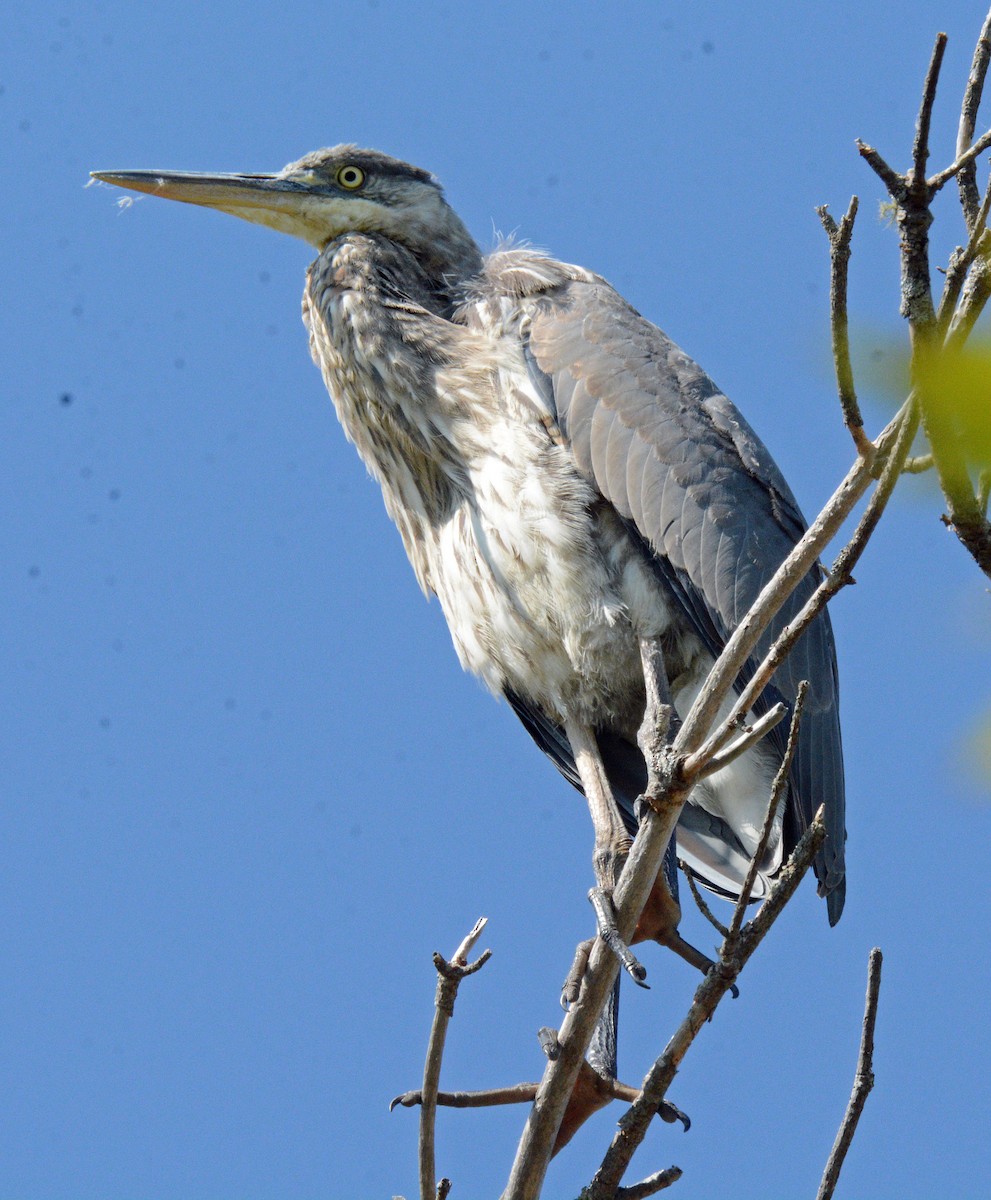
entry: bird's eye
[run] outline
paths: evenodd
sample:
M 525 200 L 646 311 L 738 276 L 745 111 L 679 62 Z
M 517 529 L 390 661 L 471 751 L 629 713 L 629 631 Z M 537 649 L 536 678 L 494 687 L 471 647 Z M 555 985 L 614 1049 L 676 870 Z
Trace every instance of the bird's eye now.
M 338 183 L 344 188 L 350 190 L 355 190 L 361 187 L 364 182 L 365 178 L 364 172 L 356 166 L 352 165 L 348 165 L 340 168 L 337 173 L 336 178 Z

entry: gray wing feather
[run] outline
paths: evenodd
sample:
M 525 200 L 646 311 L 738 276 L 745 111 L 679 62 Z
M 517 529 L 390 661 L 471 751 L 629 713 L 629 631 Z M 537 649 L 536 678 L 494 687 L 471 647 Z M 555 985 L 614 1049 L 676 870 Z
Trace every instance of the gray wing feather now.
M 626 520 L 703 641 L 715 656 L 806 527 L 792 492 L 757 435 L 707 375 L 665 335 L 636 312 L 605 282 L 575 281 L 539 298 L 532 309 L 526 354 L 538 386 L 549 396 L 578 466 Z M 808 630 L 777 674 L 762 709 L 780 695 L 792 703 L 802 678 L 811 683 L 792 775 L 785 835 L 792 846 L 821 803 L 825 805 L 828 839 L 815 864 L 821 892 L 829 895 L 829 916 L 835 922 L 842 908 L 844 868 L 844 786 L 834 642 L 828 615 L 824 613 Z M 759 643 L 762 652 L 813 591 L 820 576 L 817 568 L 801 585 Z

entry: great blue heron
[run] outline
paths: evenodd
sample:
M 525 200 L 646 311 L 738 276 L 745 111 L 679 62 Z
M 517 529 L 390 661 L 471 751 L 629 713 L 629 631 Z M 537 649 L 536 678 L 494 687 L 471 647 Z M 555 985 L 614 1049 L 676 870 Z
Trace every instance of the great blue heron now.
M 372 150 L 342 145 L 309 154 L 273 175 L 215 175 L 146 171 L 96 172 L 108 183 L 222 211 L 300 237 L 317 248 L 302 300 L 311 349 L 347 435 L 380 485 L 423 591 L 438 596 L 462 664 L 508 701 L 536 742 L 588 800 L 595 827 L 595 873 L 607 893 L 636 828 L 635 803 L 647 776 L 636 738 L 645 710 L 643 647 L 660 644 L 667 691 L 683 716 L 727 638 L 805 528 L 797 503 L 769 453 L 734 406 L 692 360 L 597 275 L 531 249 L 506 246 L 485 257 L 428 172 Z M 844 793 L 834 645 L 825 613 L 807 631 L 756 708 L 761 712 L 779 698 L 793 703 L 800 679 L 811 681 L 786 800 L 762 861 L 752 897 L 761 895 L 821 803 L 829 835 L 814 864 L 831 923 L 839 919 L 844 899 Z M 758 840 L 784 741 L 780 727 L 747 754 L 694 788 L 677 827 L 677 853 L 709 889 L 738 897 Z M 672 945 L 694 962 L 702 958 L 680 940 L 670 855 L 637 934 Z M 817 581 L 809 576 L 760 645 L 808 598 Z

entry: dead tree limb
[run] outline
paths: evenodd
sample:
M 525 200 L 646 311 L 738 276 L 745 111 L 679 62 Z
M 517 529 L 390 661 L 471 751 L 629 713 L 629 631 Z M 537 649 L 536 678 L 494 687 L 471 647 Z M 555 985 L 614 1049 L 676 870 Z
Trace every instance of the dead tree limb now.
M 487 924 L 487 918 L 481 917 L 448 961 L 435 951 L 433 960 L 438 976 L 434 1015 L 425 1062 L 421 1100 L 419 1142 L 419 1179 L 421 1200 L 437 1200 L 441 1186 L 436 1183 L 435 1150 L 435 1121 L 441 1065 L 448 1024 L 453 1016 L 455 999 L 462 979 L 478 971 L 491 956 L 491 951 L 487 950 L 473 963 L 468 964 L 467 957 Z M 442 1179 L 441 1184 L 450 1190 L 450 1182 Z
M 911 379 L 919 401 L 922 421 L 947 509 L 944 519 L 984 573 L 991 579 L 991 523 L 981 502 L 980 487 L 959 422 L 946 396 L 958 353 L 991 296 L 991 240 L 985 236 L 991 188 L 982 202 L 976 176 L 977 158 L 991 147 L 991 129 L 973 140 L 991 49 L 991 12 L 982 27 L 964 97 L 954 161 L 928 178 L 924 172 L 929 155 L 930 122 L 946 40 L 945 35 L 938 34 L 926 77 L 913 146 L 913 165 L 905 175 L 893 170 L 875 149 L 858 142 L 861 154 L 883 182 L 895 206 L 900 239 L 902 313 L 908 320 L 911 345 Z M 959 178 L 961 202 L 969 243 L 952 254 L 938 309 L 934 308 L 931 284 L 929 230 L 933 220 L 931 206 L 936 193 L 952 178 Z M 987 463 L 977 464 L 978 475 Z
M 880 949 L 874 948 L 869 957 L 867 990 L 859 1053 L 852 1093 L 828 1160 L 817 1195 L 817 1200 L 831 1200 L 848 1150 L 851 1144 L 867 1098 L 874 1085 L 873 1062 L 874 1035 L 881 978 L 882 956 Z

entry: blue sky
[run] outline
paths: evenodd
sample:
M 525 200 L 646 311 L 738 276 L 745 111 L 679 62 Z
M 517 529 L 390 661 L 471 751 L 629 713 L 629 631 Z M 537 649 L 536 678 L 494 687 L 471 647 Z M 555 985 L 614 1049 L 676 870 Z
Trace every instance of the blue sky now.
M 430 951 L 450 952 L 482 912 L 493 961 L 462 990 L 445 1060 L 445 1085 L 471 1088 L 537 1077 L 537 1027 L 557 1022 L 557 993 L 576 941 L 590 932 L 591 829 L 583 801 L 559 779 L 509 713 L 460 672 L 437 605 L 423 602 L 377 492 L 337 427 L 298 320 L 307 247 L 230 218 L 84 186 L 89 169 L 272 170 L 316 146 L 356 140 L 431 168 L 480 242 L 511 231 L 602 273 L 705 366 L 761 433 L 811 514 L 851 461 L 828 367 L 827 252 L 813 206 L 863 200 L 851 274 L 853 316 L 867 361 L 898 343 L 896 235 L 876 218 L 880 188 L 854 151 L 859 135 L 904 165 L 934 32 L 950 33 L 932 163 L 948 161 L 972 46 L 984 15 L 979 3 L 771 4 L 292 4 L 50 4 L 7 13 L 0 97 L 3 192 L 2 446 L 5 712 L 0 892 L 0 1197 L 193 1199 L 416 1195 L 416 1115 L 386 1110 L 390 1097 L 419 1082 L 435 986 Z M 682 1195 L 812 1196 L 852 1082 L 869 947 L 886 952 L 873 1093 L 844 1176 L 844 1194 L 889 1198 L 985 1195 L 988 1167 L 987 788 L 964 768 L 963 737 L 991 705 L 991 631 L 984 580 L 938 521 L 940 506 L 925 482 L 909 481 L 833 613 L 839 643 L 849 796 L 849 902 L 836 930 L 806 886 L 684 1065 L 671 1097 L 695 1119 L 689 1135 L 658 1125 L 637 1159 L 642 1173 L 678 1162 Z M 464 1197 L 499 1194 L 524 1114 L 512 1110 L 442 1115 L 437 1164 Z M 653 991 L 624 995 L 620 1074 L 637 1081 L 687 1005 L 696 979 L 661 950 L 646 955 Z M 555 1162 L 546 1195 L 573 1196 L 593 1171 L 621 1109 L 613 1105 Z M 962 235 L 950 188 L 934 233 L 941 263 Z M 864 408 L 875 431 L 886 410 L 865 384 Z M 709 946 L 709 931 L 687 910 L 687 936 Z

